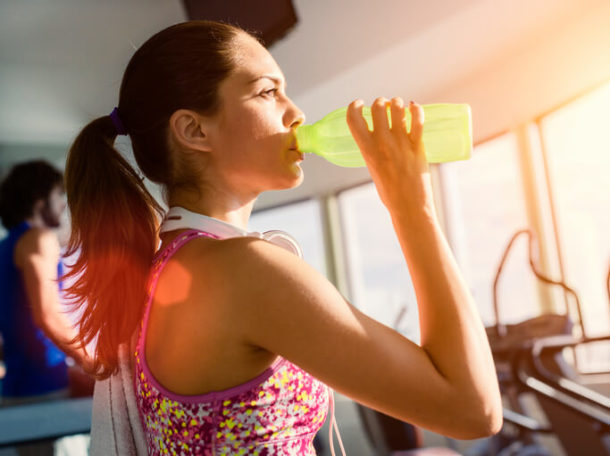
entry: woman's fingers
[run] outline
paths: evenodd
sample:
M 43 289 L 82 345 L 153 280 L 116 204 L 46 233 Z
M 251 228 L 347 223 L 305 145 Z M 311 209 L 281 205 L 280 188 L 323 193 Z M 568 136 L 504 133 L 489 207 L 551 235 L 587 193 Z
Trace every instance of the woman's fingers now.
M 418 103 L 410 102 L 408 108 L 410 112 L 411 122 L 410 129 L 407 124 L 408 119 L 403 100 L 397 96 L 390 101 L 386 98 L 380 97 L 375 100 L 371 107 L 372 131 L 361 113 L 365 103 L 360 99 L 355 100 L 348 106 L 347 115 L 347 123 L 356 142 L 361 150 L 370 150 L 379 149 L 382 155 L 388 154 L 389 150 L 401 143 L 400 137 L 407 138 L 415 148 L 412 150 L 420 150 L 417 146 L 421 141 L 423 131 L 424 117 L 423 108 Z M 388 107 L 390 108 L 391 126 L 388 117 Z
M 401 97 L 396 97 L 391 100 L 391 110 L 390 108 L 391 117 L 392 131 L 399 133 L 407 131 L 406 114 L 404 103 Z
M 362 99 L 355 100 L 348 106 L 346 118 L 349 129 L 357 144 L 361 150 L 369 145 L 371 132 L 368 127 L 368 125 L 362 114 L 364 103 Z
M 387 113 L 387 109 L 389 102 L 386 98 L 382 97 L 376 99 L 373 103 L 371 107 L 371 112 L 373 127 L 373 132 L 376 133 L 384 134 L 389 131 L 389 123 Z
M 415 144 L 419 143 L 422 137 L 424 120 L 424 112 L 422 106 L 418 104 L 411 101 L 409 105 L 411 116 L 411 129 L 409 134 L 411 141 Z

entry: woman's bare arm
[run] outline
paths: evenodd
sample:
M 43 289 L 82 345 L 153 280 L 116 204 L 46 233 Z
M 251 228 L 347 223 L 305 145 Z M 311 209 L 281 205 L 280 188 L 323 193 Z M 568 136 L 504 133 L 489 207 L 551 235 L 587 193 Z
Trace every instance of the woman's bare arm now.
M 298 258 L 264 241 L 244 238 L 225 241 L 213 261 L 220 277 L 231 277 L 230 286 L 225 286 L 231 313 L 248 343 L 279 354 L 300 366 L 333 388 L 357 401 L 395 417 L 452 437 L 465 439 L 483 437 L 499 431 L 502 423 L 502 408 L 493 360 L 483 326 L 470 293 L 462 278 L 436 219 L 429 174 L 422 143 L 423 111 L 416 105 L 410 105 L 413 122 L 408 134 L 402 101 L 378 99 L 372 107 L 374 129 L 370 132 L 360 113 L 362 102 L 350 104 L 348 119 L 352 132 L 362 151 L 381 198 L 390 213 L 417 295 L 421 329 L 421 347 L 395 331 L 366 316 L 348 303 L 326 279 Z M 392 111 L 392 128 L 389 127 L 386 110 L 389 105 Z M 384 301 L 372 305 L 384 306 Z
M 437 305 L 428 315 L 440 308 L 444 316 L 433 316 L 441 323 L 422 322 L 422 331 L 457 325 L 457 329 L 449 331 L 443 343 L 420 347 L 392 329 L 370 318 L 348 303 L 326 279 L 303 261 L 275 246 L 262 241 L 242 238 L 224 242 L 222 258 L 214 258 L 218 276 L 230 277 L 231 284 L 225 288 L 228 296 L 221 301 L 230 305 L 233 321 L 248 343 L 285 357 L 344 395 L 387 414 L 451 437 L 465 439 L 482 437 L 498 431 L 501 424 L 501 410 L 493 370 L 477 352 L 484 351 L 473 338 L 464 334 L 473 331 L 469 317 L 459 316 L 464 322 L 456 321 L 456 314 L 468 314 L 463 310 L 454 310 L 452 302 Z

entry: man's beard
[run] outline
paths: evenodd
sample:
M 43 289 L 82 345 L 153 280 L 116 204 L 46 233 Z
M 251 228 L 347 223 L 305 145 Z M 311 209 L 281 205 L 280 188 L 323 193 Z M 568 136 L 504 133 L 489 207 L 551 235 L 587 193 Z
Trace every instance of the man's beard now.
M 48 228 L 58 228 L 61 224 L 60 215 L 54 213 L 52 210 L 48 200 L 47 200 L 42 208 L 40 213 L 43 220 L 45 224 Z

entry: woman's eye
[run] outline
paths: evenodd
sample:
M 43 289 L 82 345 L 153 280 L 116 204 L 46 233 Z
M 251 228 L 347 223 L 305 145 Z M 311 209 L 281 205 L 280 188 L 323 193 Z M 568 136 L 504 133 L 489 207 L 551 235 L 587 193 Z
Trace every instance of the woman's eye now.
M 271 89 L 266 90 L 262 92 L 261 91 L 261 96 L 270 97 L 274 97 L 278 90 L 277 88 L 273 88 Z

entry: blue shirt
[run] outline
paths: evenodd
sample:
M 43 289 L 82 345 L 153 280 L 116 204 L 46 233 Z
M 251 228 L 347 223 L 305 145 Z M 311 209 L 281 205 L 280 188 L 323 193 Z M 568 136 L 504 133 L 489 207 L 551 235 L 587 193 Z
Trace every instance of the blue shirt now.
M 2 382 L 2 395 L 8 397 L 19 397 L 40 395 L 67 388 L 68 384 L 67 367 L 65 363 L 65 354 L 56 347 L 33 322 L 29 303 L 21 275 L 14 263 L 14 252 L 17 242 L 30 227 L 25 221 L 11 229 L 7 237 L 0 241 L 0 330 L 4 343 L 4 359 L 6 374 Z M 62 272 L 61 261 L 58 265 L 58 278 Z M 58 292 L 62 288 L 59 283 Z

